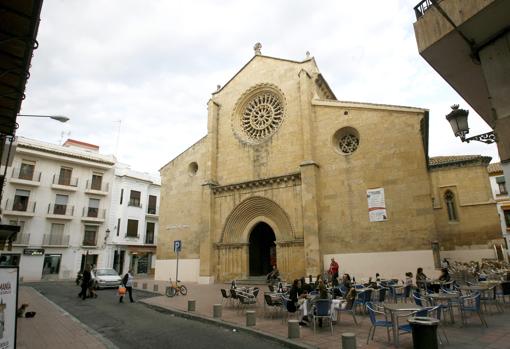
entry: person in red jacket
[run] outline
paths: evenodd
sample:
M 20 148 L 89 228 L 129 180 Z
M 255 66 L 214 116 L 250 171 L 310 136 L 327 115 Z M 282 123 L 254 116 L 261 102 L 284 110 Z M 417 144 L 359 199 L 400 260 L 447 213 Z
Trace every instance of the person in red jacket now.
M 335 260 L 334 258 L 331 258 L 331 261 L 330 266 L 328 272 L 329 275 L 331 275 L 333 285 L 336 286 L 338 283 L 337 279 L 339 274 L 339 265 Z

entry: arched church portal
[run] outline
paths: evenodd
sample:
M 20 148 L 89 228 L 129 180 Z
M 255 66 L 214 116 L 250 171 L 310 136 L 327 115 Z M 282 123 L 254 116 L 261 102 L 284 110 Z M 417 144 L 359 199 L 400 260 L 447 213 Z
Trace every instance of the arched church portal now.
M 276 265 L 276 252 L 275 235 L 273 230 L 267 223 L 261 222 L 254 226 L 250 234 L 249 241 L 249 272 L 250 276 L 255 276 L 266 275 L 272 270 L 272 265 Z

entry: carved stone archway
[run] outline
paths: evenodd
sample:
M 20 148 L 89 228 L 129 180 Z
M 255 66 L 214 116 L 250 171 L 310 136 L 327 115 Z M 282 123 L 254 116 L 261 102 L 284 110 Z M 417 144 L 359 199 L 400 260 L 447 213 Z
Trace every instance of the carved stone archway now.
M 304 269 L 303 239 L 295 239 L 293 226 L 285 211 L 276 203 L 270 199 L 258 196 L 254 196 L 245 200 L 235 207 L 226 219 L 220 241 L 217 245 L 218 259 L 218 280 L 245 279 L 249 274 L 249 237 L 252 230 L 258 223 L 263 222 L 269 225 L 273 231 L 276 238 L 278 267 L 284 277 L 290 278 L 303 275 Z

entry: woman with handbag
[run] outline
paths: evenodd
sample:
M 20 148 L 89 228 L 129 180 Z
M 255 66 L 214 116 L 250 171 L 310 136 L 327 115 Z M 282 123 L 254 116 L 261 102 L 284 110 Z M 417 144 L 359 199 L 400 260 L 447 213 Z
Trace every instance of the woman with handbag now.
M 133 303 L 134 301 L 132 295 L 133 277 L 132 273 L 132 269 L 130 269 L 124 276 L 122 280 L 122 284 L 124 287 L 123 291 L 121 287 L 119 287 L 119 294 L 120 298 L 119 299 L 119 303 L 123 303 L 123 298 L 126 292 L 126 290 L 129 294 L 130 302 Z

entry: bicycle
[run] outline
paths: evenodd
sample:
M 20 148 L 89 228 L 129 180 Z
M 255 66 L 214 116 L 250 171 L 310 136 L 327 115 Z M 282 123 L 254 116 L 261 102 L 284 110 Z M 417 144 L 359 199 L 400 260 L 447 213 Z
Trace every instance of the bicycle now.
M 187 294 L 187 290 L 186 286 L 182 285 L 179 285 L 179 280 L 176 281 L 175 286 L 173 283 L 171 278 L 169 279 L 170 283 L 170 286 L 166 288 L 166 296 L 169 297 L 173 297 L 176 295 L 180 294 L 185 296 Z

